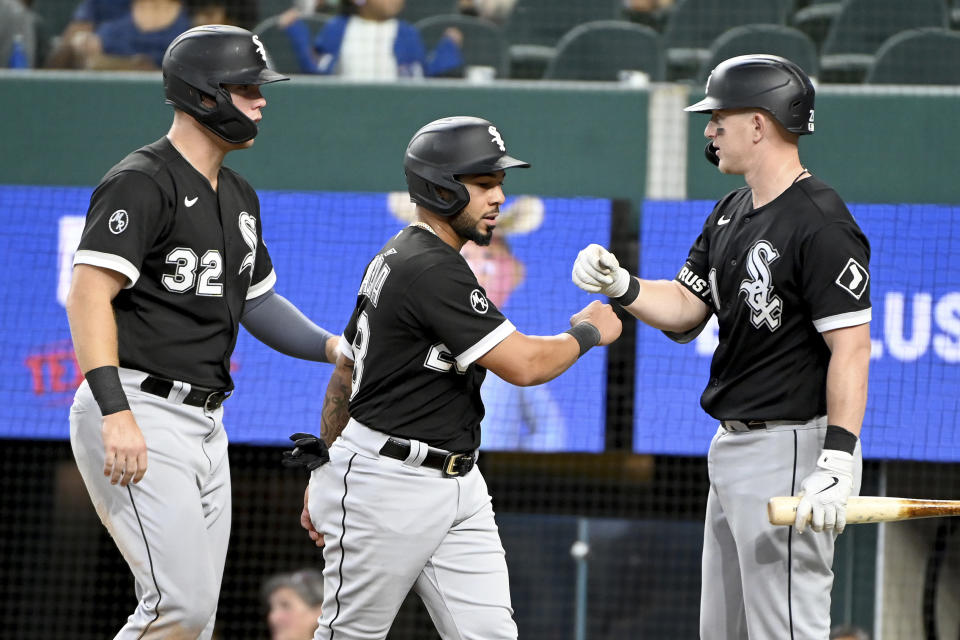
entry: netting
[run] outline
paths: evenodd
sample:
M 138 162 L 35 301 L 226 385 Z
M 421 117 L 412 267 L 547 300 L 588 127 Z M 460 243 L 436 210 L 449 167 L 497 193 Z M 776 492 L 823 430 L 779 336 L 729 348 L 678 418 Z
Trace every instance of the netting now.
M 762 52 L 787 56 L 818 80 L 818 94 L 849 130 L 825 129 L 800 149 L 811 170 L 830 183 L 871 169 L 846 165 L 842 145 L 820 145 L 824 132 L 849 144 L 897 146 L 913 152 L 945 135 L 953 117 L 921 107 L 955 96 L 960 10 L 952 0 L 795 0 L 406 0 L 398 17 L 415 25 L 432 60 L 456 28 L 463 62 L 450 66 L 390 58 L 407 45 L 369 41 L 375 65 L 322 64 L 318 35 L 338 32 L 340 3 L 280 0 L 188 1 L 187 21 L 233 23 L 255 30 L 279 71 L 380 79 L 406 75 L 463 78 L 471 87 L 501 79 L 615 82 L 630 90 L 651 87 L 646 176 L 623 176 L 646 184 L 646 201 L 632 203 L 607 197 L 512 197 L 507 205 L 497 245 L 467 257 L 498 305 L 524 333 L 556 333 L 590 298 L 568 283 L 572 258 L 589 241 L 610 246 L 629 270 L 650 278 L 672 278 L 716 198 L 743 182 L 720 178 L 702 161 L 701 120 L 682 113 L 717 62 L 734 55 Z M 716 338 L 716 325 L 684 348 L 625 317 L 624 337 L 609 349 L 592 351 L 572 371 L 541 389 L 519 390 L 490 377 L 484 393 L 488 409 L 480 466 L 490 486 L 511 574 L 512 599 L 522 639 L 697 637 L 702 519 L 708 482 L 704 454 L 716 424 L 697 406 Z M 68 407 L 79 378 L 63 308 L 73 254 L 92 186 L 0 186 L 0 259 L 5 277 L 0 357 L 7 374 L 0 383 L 3 496 L 0 500 L 0 627 L 5 638 L 111 638 L 134 607 L 133 585 L 128 569 L 94 513 L 66 442 Z M 960 459 L 957 415 L 960 408 L 960 208 L 931 202 L 952 202 L 949 166 L 927 167 L 919 159 L 897 169 L 897 180 L 878 172 L 863 203 L 852 197 L 849 207 L 872 242 L 873 354 L 864 441 L 864 493 L 956 499 Z M 269 576 L 323 562 L 297 523 L 305 478 L 278 466 L 279 451 L 290 431 L 313 430 L 329 369 L 280 357 L 242 332 L 233 363 L 238 392 L 227 404 L 234 492 L 233 532 L 220 603 L 217 637 L 232 640 L 268 637 L 260 588 Z M 954 519 L 852 527 L 838 540 L 832 619 L 857 623 L 878 638 L 955 637 L 960 626 L 960 539 Z M 327 329 L 342 329 L 366 261 L 404 222 L 402 195 L 262 189 L 265 236 L 280 278 L 277 289 Z M 84 39 L 64 32 L 78 4 L 73 0 L 33 0 L 32 11 L 41 18 L 26 66 L 81 68 L 155 68 L 142 59 L 87 59 L 69 48 Z M 394 640 L 437 638 L 423 606 L 411 596 L 402 608 L 390 636 Z M 856 129 L 865 89 L 903 98 L 880 128 Z M 18 20 L 0 23 L 0 66 L 22 66 L 15 47 Z M 308 34 L 300 58 L 280 14 L 295 6 Z M 911 121 L 929 124 L 916 141 L 899 138 L 896 126 Z M 105 169 L 120 158 L 92 155 L 85 161 Z M 936 90 L 903 88 L 904 84 L 942 85 Z

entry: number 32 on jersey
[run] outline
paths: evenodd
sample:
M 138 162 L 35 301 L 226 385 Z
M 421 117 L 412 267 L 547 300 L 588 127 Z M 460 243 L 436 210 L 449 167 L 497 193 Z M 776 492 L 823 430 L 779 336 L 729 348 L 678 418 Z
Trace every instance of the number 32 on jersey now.
M 218 250 L 207 250 L 199 260 L 195 252 L 189 248 L 179 247 L 174 249 L 167 255 L 166 263 L 175 265 L 175 270 L 173 274 L 166 274 L 162 276 L 162 283 L 167 290 L 176 293 L 183 293 L 188 291 L 196 285 L 196 294 L 202 296 L 223 296 L 223 284 L 217 281 L 223 273 L 223 258 Z M 198 265 L 200 269 L 198 275 Z

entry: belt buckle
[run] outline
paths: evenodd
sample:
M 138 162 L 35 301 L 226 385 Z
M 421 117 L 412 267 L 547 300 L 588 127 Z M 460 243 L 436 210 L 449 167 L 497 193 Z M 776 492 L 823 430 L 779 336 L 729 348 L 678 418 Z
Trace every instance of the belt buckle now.
M 226 392 L 218 391 L 211 391 L 206 397 L 204 401 L 203 408 L 206 411 L 214 411 L 220 407 L 224 401 L 230 395 Z
M 464 475 L 472 469 L 474 461 L 473 453 L 449 453 L 444 460 L 442 472 L 443 477 L 458 477 Z M 462 464 L 464 468 L 461 467 L 461 462 Z

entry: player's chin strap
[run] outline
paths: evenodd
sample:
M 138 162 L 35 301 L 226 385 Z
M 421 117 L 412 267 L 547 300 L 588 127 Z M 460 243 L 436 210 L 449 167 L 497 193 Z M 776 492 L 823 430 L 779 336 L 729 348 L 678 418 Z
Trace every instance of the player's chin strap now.
M 705 156 L 708 161 L 715 166 L 719 166 L 719 158 L 716 152 L 717 152 L 718 148 L 714 145 L 711 139 L 706 145 L 704 150 Z

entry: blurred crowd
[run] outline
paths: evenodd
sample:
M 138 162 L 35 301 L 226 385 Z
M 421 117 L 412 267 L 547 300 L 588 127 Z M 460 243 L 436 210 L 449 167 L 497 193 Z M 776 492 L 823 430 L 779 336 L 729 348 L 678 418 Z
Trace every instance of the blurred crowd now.
M 166 47 L 180 33 L 193 26 L 208 24 L 230 24 L 258 32 L 267 26 L 283 29 L 289 40 L 280 45 L 290 47 L 299 68 L 284 71 L 372 79 L 447 75 L 463 66 L 462 50 L 464 35 L 456 26 L 444 29 L 440 40 L 426 47 L 412 20 L 433 14 L 453 14 L 502 26 L 508 21 L 517 0 L 361 0 L 288 0 L 286 5 L 270 0 L 78 0 L 0 0 L 0 67 L 101 70 L 158 70 Z M 623 0 L 623 14 L 636 17 L 653 16 L 674 0 Z
M 166 46 L 185 29 L 204 24 L 229 24 L 249 29 L 262 41 L 273 68 L 282 73 L 332 76 L 367 81 L 386 81 L 433 77 L 486 81 L 504 78 L 619 82 L 643 86 L 652 81 L 676 81 L 701 86 L 718 61 L 738 55 L 762 52 L 789 58 L 820 83 L 960 85 L 960 67 L 952 63 L 960 54 L 960 0 L 670 0 L 0 0 L 0 67 L 100 70 L 158 70 Z

